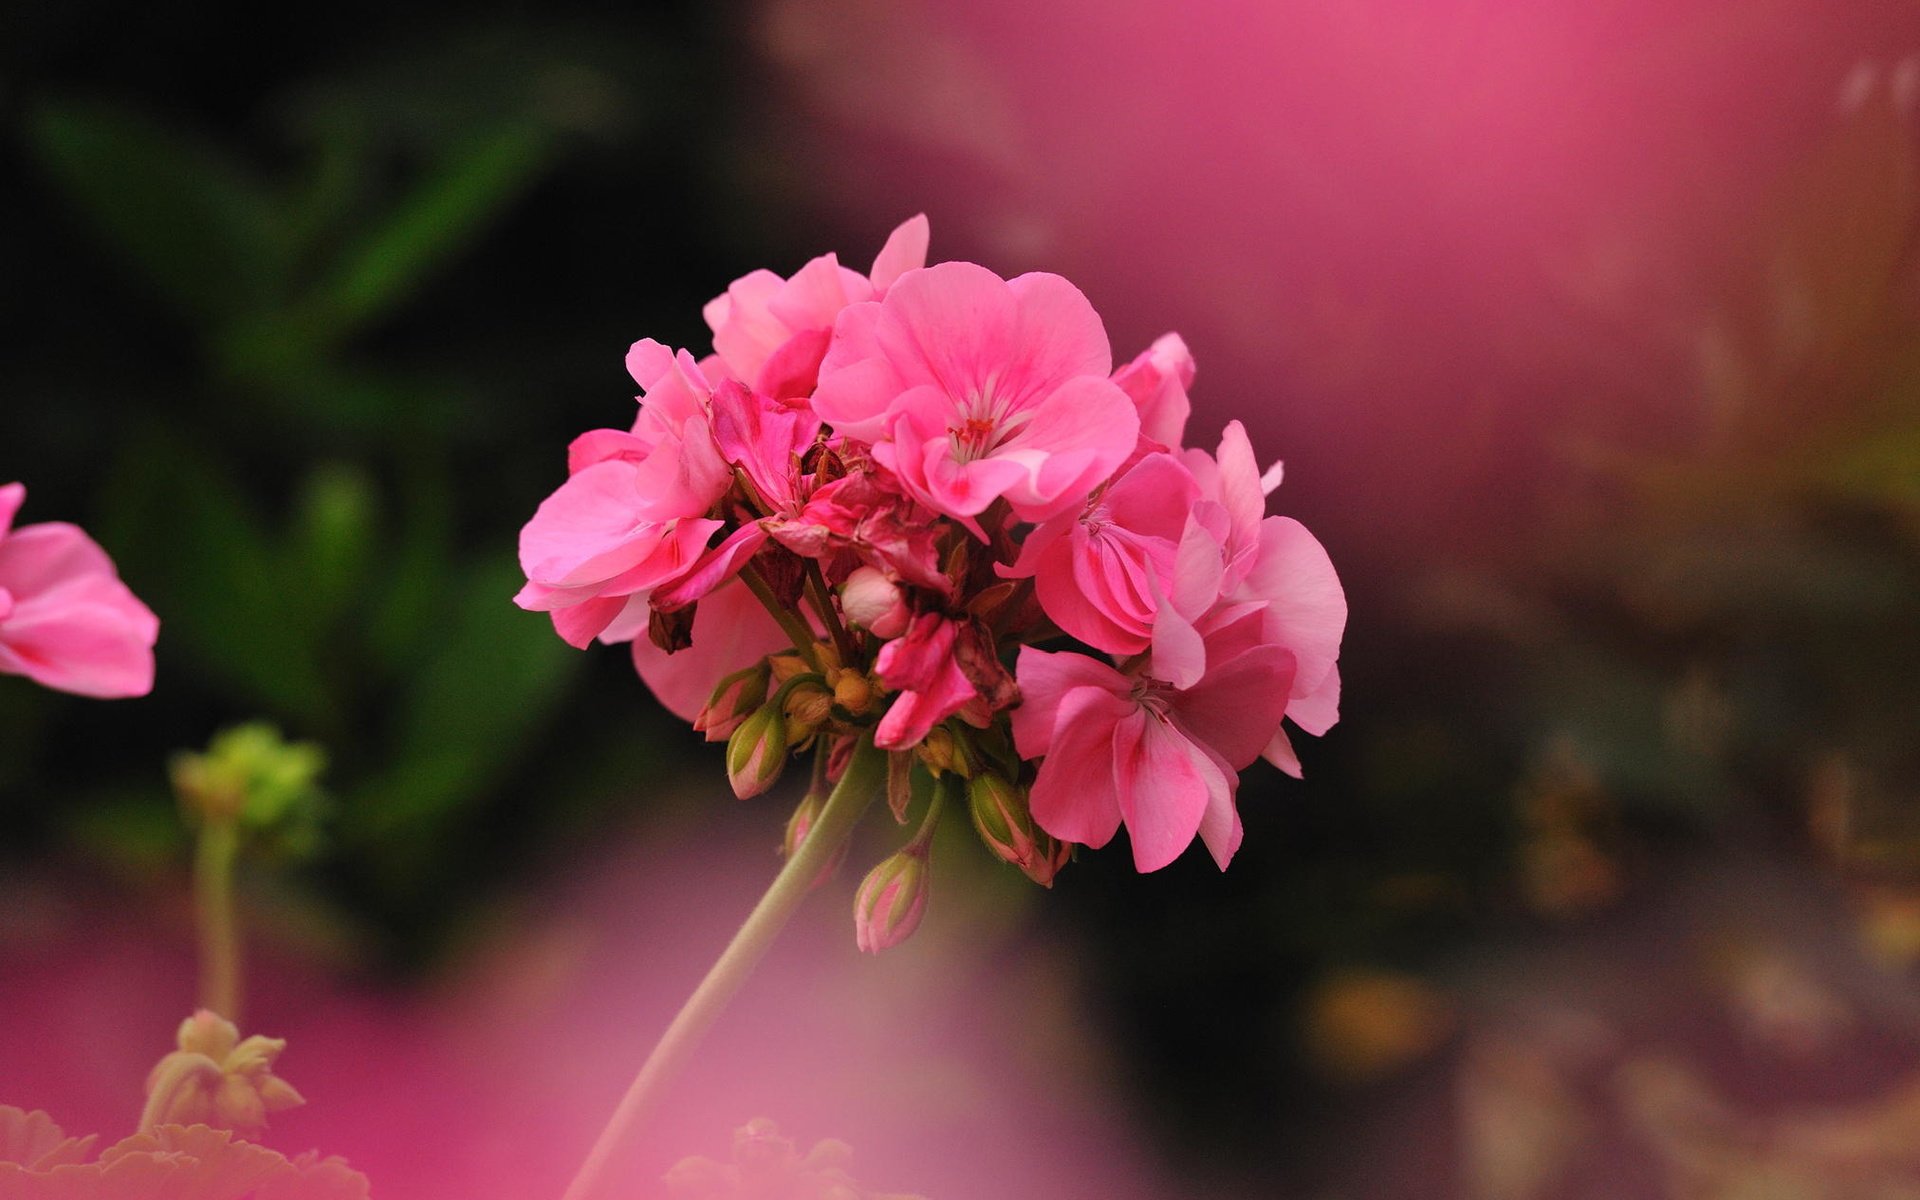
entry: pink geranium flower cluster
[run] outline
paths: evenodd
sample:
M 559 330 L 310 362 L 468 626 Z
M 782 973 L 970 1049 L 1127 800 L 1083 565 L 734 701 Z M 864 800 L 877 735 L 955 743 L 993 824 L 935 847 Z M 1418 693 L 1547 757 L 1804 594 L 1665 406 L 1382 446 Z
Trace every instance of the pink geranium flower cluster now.
M 1185 446 L 1194 360 L 1171 333 L 1116 371 L 1102 320 L 1079 289 L 1053 273 L 1004 278 L 970 262 L 926 263 L 928 223 L 918 216 L 897 228 L 865 275 L 822 255 L 788 278 L 756 270 L 705 307 L 715 352 L 703 358 L 644 339 L 627 354 L 641 405 L 630 428 L 588 431 L 571 445 L 569 479 L 542 504 L 521 535 L 522 607 L 546 612 L 569 643 L 631 642 L 637 670 L 667 706 L 728 748 L 729 775 L 743 796 L 765 789 L 794 750 L 817 750 L 818 778 L 832 778 L 861 737 L 892 753 L 897 815 L 917 773 L 964 782 L 981 836 L 1001 856 L 1047 884 L 1073 844 L 1101 847 L 1125 824 L 1140 871 L 1167 866 L 1197 837 L 1224 868 L 1242 839 L 1235 798 L 1239 772 L 1261 756 L 1296 776 L 1300 768 L 1283 723 L 1320 735 L 1336 721 L 1345 597 L 1327 554 L 1299 522 L 1265 512 L 1281 470 L 1261 471 L 1242 425 L 1229 422 L 1212 451 Z

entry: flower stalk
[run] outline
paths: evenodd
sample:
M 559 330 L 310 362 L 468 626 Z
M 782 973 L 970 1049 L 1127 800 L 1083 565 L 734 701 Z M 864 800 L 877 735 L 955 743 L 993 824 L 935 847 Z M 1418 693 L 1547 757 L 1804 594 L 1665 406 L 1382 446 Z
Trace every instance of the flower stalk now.
M 239 846 L 239 829 L 232 819 L 207 819 L 198 830 L 194 869 L 194 889 L 200 969 L 200 1006 L 236 1023 L 241 1020 L 242 988 L 242 945 L 234 893 L 234 875 Z
M 608 1170 L 615 1156 L 647 1118 L 721 1012 L 741 988 L 833 856 L 847 840 L 862 814 L 878 795 L 885 777 L 885 755 L 863 739 L 804 841 L 787 860 L 769 888 L 655 1046 L 563 1196 L 565 1200 L 591 1200 L 614 1197 Z

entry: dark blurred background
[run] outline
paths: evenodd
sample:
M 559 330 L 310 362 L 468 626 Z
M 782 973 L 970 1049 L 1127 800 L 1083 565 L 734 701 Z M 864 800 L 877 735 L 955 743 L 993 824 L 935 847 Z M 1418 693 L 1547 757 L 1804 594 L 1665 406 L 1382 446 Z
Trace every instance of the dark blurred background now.
M 929 213 L 936 257 L 1067 273 L 1105 314 L 1121 360 L 1173 327 L 1198 357 L 1193 443 L 1237 416 L 1288 476 L 1271 503 L 1321 536 L 1349 589 L 1344 722 L 1303 749 L 1304 784 L 1256 766 L 1240 791 L 1247 843 L 1224 877 L 1198 854 L 1142 879 L 1121 853 L 1084 854 L 1022 918 L 1062 959 L 1106 1047 L 1120 1111 L 1193 1195 L 1896 1197 L 1920 1192 L 1920 514 L 1920 280 L 1915 261 L 1920 5 L 1900 0 L 1030 4 L 779 0 L 658 6 L 613 17 L 585 5 L 336 5 L 241 13 L 214 6 L 35 5 L 10 14 L 1 44 L 0 478 L 29 484 L 25 519 L 84 523 L 163 620 L 158 688 L 143 701 L 91 704 L 0 679 L 0 875 L 10 887 L 167 898 L 183 888 L 186 839 L 165 783 L 168 754 L 256 716 L 327 747 L 333 812 L 323 849 L 257 877 L 257 938 L 358 988 L 415 989 L 488 934 L 490 915 L 592 861 L 610 839 L 683 829 L 721 800 L 718 757 L 654 705 L 617 649 L 578 654 L 513 605 L 516 530 L 560 477 L 571 436 L 631 419 L 623 349 L 642 335 L 705 350 L 699 305 L 753 266 L 787 273 L 826 249 L 861 268 L 900 218 Z M 729 829 L 775 837 L 786 809 L 727 801 Z M 982 869 L 970 887 L 1027 887 Z

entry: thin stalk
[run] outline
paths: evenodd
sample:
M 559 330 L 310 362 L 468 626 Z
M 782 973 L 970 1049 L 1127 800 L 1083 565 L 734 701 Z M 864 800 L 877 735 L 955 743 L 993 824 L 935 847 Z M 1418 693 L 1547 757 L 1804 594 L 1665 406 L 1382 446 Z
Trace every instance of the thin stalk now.
M 843 666 L 855 667 L 855 648 L 848 632 L 839 618 L 829 590 L 817 562 L 810 559 L 805 562 L 806 580 L 812 600 L 836 646 Z
M 740 929 L 671 1023 L 641 1068 L 564 1195 L 564 1200 L 585 1200 L 616 1195 L 606 1172 L 614 1154 L 631 1140 L 722 1011 L 734 997 L 878 793 L 884 774 L 884 754 L 863 739 L 858 745 L 840 781 L 828 797 L 816 824 L 787 861 Z
M 781 604 L 764 579 L 751 564 L 741 571 L 741 578 L 793 641 L 795 649 L 815 672 L 824 671 L 815 647 L 817 638 L 798 610 Z
M 242 949 L 234 898 L 234 868 L 238 850 L 238 830 L 231 820 L 209 819 L 200 828 L 195 854 L 194 887 L 200 962 L 200 1005 L 237 1024 L 241 1021 L 242 985 L 241 961 Z

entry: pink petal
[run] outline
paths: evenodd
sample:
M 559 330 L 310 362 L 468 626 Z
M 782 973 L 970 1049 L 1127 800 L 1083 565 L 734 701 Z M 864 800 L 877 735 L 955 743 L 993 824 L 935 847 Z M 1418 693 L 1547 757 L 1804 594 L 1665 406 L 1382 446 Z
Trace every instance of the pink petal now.
M 727 303 L 723 309 L 717 300 L 708 306 L 707 315 L 722 317 L 719 324 L 711 324 L 715 351 L 738 380 L 754 380 L 766 359 L 793 332 L 768 309 L 769 302 L 785 283 L 777 274 L 761 268 L 739 278 L 730 285 L 725 295 Z
M 1016 747 L 1022 758 L 1033 759 L 1047 754 L 1056 734 L 1062 701 L 1069 692 L 1082 688 L 1098 688 L 1119 699 L 1130 693 L 1133 682 L 1104 661 L 1076 652 L 1050 652 L 1023 645 L 1018 654 L 1015 673 L 1022 695 L 1022 703 L 1010 712 Z
M 1207 658 L 1204 641 L 1191 622 L 1163 597 L 1156 579 L 1153 583 L 1157 609 L 1152 630 L 1152 658 L 1147 670 L 1150 676 L 1180 689 L 1191 687 L 1201 679 L 1206 670 Z
M 1097 848 L 1109 841 L 1122 821 L 1114 783 L 1116 730 L 1126 720 L 1139 718 L 1138 706 L 1100 686 L 1072 688 L 1059 698 L 1057 728 L 1030 792 L 1030 810 L 1037 823 L 1056 838 Z M 1016 723 L 1022 709 L 1015 709 Z M 1029 651 L 1022 649 L 1022 662 Z
M 1245 767 L 1261 754 L 1286 713 L 1294 672 L 1293 656 L 1280 646 L 1261 646 L 1213 666 L 1199 683 L 1175 695 L 1172 705 L 1182 722 L 1236 770 Z
M 151 649 L 157 624 L 149 611 L 122 588 L 117 602 L 90 601 L 16 607 L 0 630 L 0 671 L 21 674 L 49 688 L 97 698 L 125 698 L 148 694 L 152 689 L 155 666 Z
M 925 266 L 930 238 L 929 222 L 925 214 L 916 214 L 894 229 L 877 255 L 870 272 L 871 283 L 876 292 L 886 292 L 902 274 Z
M 1234 598 L 1263 598 L 1269 603 L 1263 617 L 1263 637 L 1291 649 L 1298 659 L 1295 688 L 1302 696 L 1316 689 L 1337 660 L 1348 610 L 1340 581 L 1323 547 L 1303 525 L 1288 517 L 1270 517 L 1261 524 L 1259 557 Z
M 528 579 L 554 587 L 572 587 L 610 578 L 643 561 L 661 541 L 663 525 L 640 514 L 637 486 L 640 466 L 623 460 L 610 460 L 590 465 L 576 473 L 542 503 L 521 533 L 518 558 Z
M 1111 347 L 1102 320 L 1081 290 L 1058 274 L 1030 273 L 1012 279 L 1005 285 L 1018 302 L 1018 322 L 1014 335 L 1021 369 L 1032 386 L 1050 388 L 1076 376 L 1096 375 L 1105 383 L 1112 368 Z M 1129 399 L 1128 411 L 1137 412 Z
M 1114 375 L 1114 381 L 1135 402 L 1140 414 L 1142 438 L 1168 449 L 1180 447 L 1191 408 L 1188 392 L 1196 373 L 1192 355 L 1178 334 L 1167 333 Z
M 738 528 L 717 546 L 705 552 L 687 573 L 654 593 L 652 602 L 663 611 L 671 611 L 700 600 L 728 581 L 736 577 L 768 538 L 765 528 L 757 521 Z
M 1026 369 L 1016 337 L 1020 306 L 1008 284 L 990 271 L 973 263 L 947 262 L 903 275 L 889 290 L 873 333 L 879 349 L 907 385 L 935 384 L 956 400 L 986 386 L 990 379 Z
M 1208 806 L 1210 761 L 1184 734 L 1165 719 L 1148 711 L 1136 711 L 1134 716 L 1117 724 L 1113 747 L 1113 779 L 1122 818 L 1127 827 L 1137 869 L 1143 873 L 1158 870 L 1174 861 L 1194 839 Z
M 1170 454 L 1153 454 L 1143 458 L 1118 478 L 1102 497 L 1101 502 L 1113 522 L 1133 532 L 1178 541 L 1186 524 L 1188 512 L 1199 497 L 1198 485 L 1184 465 Z
M 1287 709 L 1287 716 L 1309 734 L 1321 737 L 1338 721 L 1341 679 L 1339 670 L 1336 664 L 1313 691 L 1306 695 L 1293 697 Z
M 785 328 L 788 334 L 817 329 L 830 329 L 838 313 L 850 303 L 864 302 L 872 298 L 872 287 L 865 277 L 839 265 L 836 255 L 830 253 L 811 260 L 782 285 L 768 300 L 768 310 Z
M 1083 504 L 1088 494 L 1122 465 L 1134 447 L 1138 430 L 1138 415 L 1123 393 L 1104 377 L 1083 376 L 1067 380 L 1048 394 L 1016 436 L 994 451 L 992 459 L 1020 459 L 1029 466 L 1027 479 L 1006 494 L 1023 520 L 1040 521 Z
M 1189 738 L 1206 759 L 1201 768 L 1207 787 L 1207 805 L 1200 822 L 1199 836 L 1220 869 L 1225 870 L 1243 840 L 1243 828 L 1235 800 L 1238 776 L 1234 769 L 1205 743 L 1189 734 Z
M 557 633 L 567 644 L 583 650 L 622 612 L 629 602 L 628 596 L 595 597 L 578 604 L 551 608 L 549 615 Z
M 1263 749 L 1261 757 L 1290 776 L 1296 779 L 1303 779 L 1303 770 L 1299 759 L 1283 727 L 1276 729 L 1268 745 Z
M 78 527 L 61 521 L 21 526 L 0 541 L 0 584 L 13 593 L 16 601 L 23 603 L 38 594 L 77 579 L 91 577 L 116 578 L 115 567 L 105 551 Z

